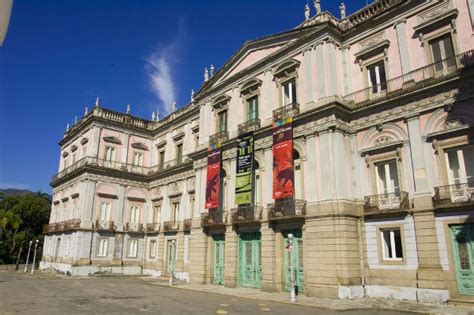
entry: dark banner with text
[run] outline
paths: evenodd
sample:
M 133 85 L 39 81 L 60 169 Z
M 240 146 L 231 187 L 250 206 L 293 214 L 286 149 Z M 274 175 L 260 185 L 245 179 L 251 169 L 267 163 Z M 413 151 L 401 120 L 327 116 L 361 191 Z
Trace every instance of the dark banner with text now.
M 274 125 L 273 132 L 273 145 L 272 149 L 273 155 L 273 198 L 278 199 L 294 196 L 294 178 L 293 155 L 293 140 L 292 125 L 291 121 L 282 125 Z
M 207 164 L 206 189 L 206 197 L 205 208 L 218 208 L 219 202 L 219 187 L 220 181 L 221 159 L 221 152 L 220 148 L 209 152 Z
M 235 203 L 238 205 L 244 204 L 248 204 L 252 203 L 252 189 L 253 167 L 253 148 L 254 140 L 253 135 L 254 134 L 250 133 L 239 136 L 237 146 L 236 178 L 235 199 Z

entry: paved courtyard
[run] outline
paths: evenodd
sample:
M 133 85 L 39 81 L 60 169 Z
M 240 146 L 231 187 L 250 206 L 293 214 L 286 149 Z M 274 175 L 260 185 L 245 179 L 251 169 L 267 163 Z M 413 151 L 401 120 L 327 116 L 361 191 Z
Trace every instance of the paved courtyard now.
M 354 310 L 328 310 L 310 306 L 294 305 L 272 301 L 224 295 L 219 293 L 222 287 L 215 287 L 214 292 L 206 292 L 198 291 L 191 286 L 187 289 L 166 287 L 154 278 L 114 277 L 83 277 L 79 278 L 62 276 L 49 273 L 38 273 L 33 275 L 14 272 L 0 271 L 0 313 L 57 314 L 74 313 L 119 313 L 128 314 L 149 312 L 155 314 L 261 314 L 265 313 L 282 314 L 411 314 L 395 310 L 360 309 Z

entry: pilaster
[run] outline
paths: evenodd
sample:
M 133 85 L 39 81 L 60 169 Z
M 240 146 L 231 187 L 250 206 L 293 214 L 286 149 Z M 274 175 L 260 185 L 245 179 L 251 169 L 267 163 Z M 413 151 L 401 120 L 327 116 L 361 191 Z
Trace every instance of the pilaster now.
M 396 22 L 394 27 L 395 27 L 397 37 L 399 53 L 401 66 L 402 66 L 402 73 L 405 74 L 411 71 L 411 64 L 409 51 L 407 38 L 406 31 L 406 20 L 401 20 L 397 22 Z
M 189 264 L 190 284 L 206 284 L 208 281 L 208 277 L 207 272 L 208 262 L 207 258 L 208 254 L 208 238 L 206 234 L 202 232 L 202 227 L 196 227 L 191 230 L 192 244 L 190 247 L 190 255 L 191 259 Z
M 262 271 L 261 290 L 267 292 L 274 292 L 278 291 L 278 281 L 276 265 L 276 242 L 275 231 L 270 227 L 266 224 L 262 224 L 261 230 L 261 257 Z
M 224 286 L 227 287 L 233 288 L 237 286 L 237 278 L 238 264 L 237 260 L 238 242 L 238 236 L 236 232 L 232 228 L 228 227 L 225 234 L 225 261 L 224 282 Z
M 82 204 L 80 217 L 81 219 L 81 228 L 92 228 L 93 213 L 95 196 L 96 182 L 88 179 L 86 179 L 82 184 L 84 187 L 84 196 L 81 196 L 81 202 Z
M 327 76 L 326 75 L 324 59 L 324 53 L 323 49 L 324 49 L 323 43 L 316 45 L 316 58 L 317 78 L 318 94 L 318 99 L 320 99 L 327 96 L 326 91 L 326 87 L 325 85 Z
M 312 70 L 311 59 L 311 51 L 312 53 L 311 47 L 303 52 L 304 58 L 305 80 L 305 89 L 306 91 L 305 96 L 306 100 L 306 104 L 311 102 L 314 101 L 313 90 Z
M 304 171 L 304 184 L 306 195 L 305 193 L 305 198 L 308 202 L 312 202 L 316 201 L 318 197 L 317 190 L 317 185 L 315 182 L 315 178 L 320 179 L 316 175 L 316 152 L 315 135 L 314 134 L 306 136 L 306 155 L 307 159 L 306 159 L 303 171 Z

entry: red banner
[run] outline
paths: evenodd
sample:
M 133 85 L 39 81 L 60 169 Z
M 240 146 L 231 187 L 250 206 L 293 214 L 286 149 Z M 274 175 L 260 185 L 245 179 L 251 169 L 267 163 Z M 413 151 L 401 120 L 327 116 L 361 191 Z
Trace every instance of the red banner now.
M 273 198 L 277 199 L 294 196 L 294 175 L 293 152 L 293 143 L 292 124 L 288 123 L 281 126 L 277 126 L 273 128 L 273 145 L 272 149 L 273 153 Z
M 221 159 L 221 152 L 219 148 L 210 152 L 208 156 L 207 166 L 206 189 L 206 197 L 205 208 L 211 209 L 212 208 L 218 208 L 219 204 L 219 187 L 220 181 Z

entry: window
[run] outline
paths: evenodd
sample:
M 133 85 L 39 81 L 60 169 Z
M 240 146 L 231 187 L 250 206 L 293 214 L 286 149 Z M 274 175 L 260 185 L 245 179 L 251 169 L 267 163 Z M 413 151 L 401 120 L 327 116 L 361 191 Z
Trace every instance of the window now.
M 292 79 L 287 81 L 282 84 L 282 102 L 283 106 L 290 104 L 296 103 L 297 102 L 296 93 L 296 83 L 295 79 Z
M 111 162 L 115 161 L 115 148 L 111 147 L 106 147 L 105 156 L 105 160 Z
M 99 243 L 97 255 L 99 257 L 106 257 L 107 255 L 108 239 L 99 239 L 98 242 Z
M 433 61 L 435 64 L 435 71 L 441 71 L 455 66 L 454 51 L 450 33 L 445 35 L 440 37 L 432 40 L 429 43 Z
M 382 252 L 383 260 L 394 261 L 399 261 L 403 259 L 403 253 L 402 246 L 401 233 L 399 228 L 395 228 L 391 229 L 384 229 L 380 231 L 381 238 L 382 242 Z
M 135 152 L 134 155 L 133 165 L 136 166 L 143 166 L 143 153 Z
M 447 165 L 447 169 L 449 185 L 472 183 L 474 180 L 474 145 L 469 145 L 467 146 L 446 150 L 445 157 Z
M 131 258 L 137 257 L 138 242 L 139 241 L 135 239 L 131 239 L 130 241 L 129 239 L 128 253 L 128 257 L 133 257 Z
M 189 199 L 190 197 L 190 209 L 191 217 L 194 217 L 195 213 L 194 215 L 195 205 L 195 196 L 194 194 L 190 194 Z
M 371 93 L 373 94 L 377 94 L 386 91 L 387 87 L 386 80 L 385 66 L 383 61 L 376 63 L 369 66 L 367 68 L 368 81 Z
M 247 108 L 247 120 L 250 121 L 256 119 L 258 119 L 258 96 L 255 96 L 248 99 L 247 102 L 248 107 Z
M 397 164 L 396 160 L 392 160 L 388 161 L 382 162 L 375 164 L 375 173 L 377 186 L 377 190 L 378 194 L 399 193 L 399 183 L 397 171 Z
M 156 256 L 156 242 L 157 244 L 156 240 L 150 240 L 149 257 L 151 258 L 155 258 Z
M 172 205 L 172 215 L 171 219 L 173 222 L 177 222 L 179 219 L 179 202 L 173 202 Z
M 106 202 L 102 202 L 101 205 L 100 216 L 100 220 L 103 221 L 110 221 L 111 205 L 111 204 Z
M 182 142 L 181 144 L 176 145 L 176 157 L 177 165 L 180 165 L 182 162 L 183 146 Z
M 163 170 L 164 168 L 165 153 L 164 151 L 160 151 L 159 154 L 159 170 Z
M 223 132 L 227 131 L 227 110 L 225 110 L 218 113 L 217 130 L 219 132 Z
M 154 206 L 153 219 L 153 223 L 160 223 L 161 219 L 161 205 L 156 205 Z
M 139 222 L 139 217 L 140 207 L 138 206 L 133 206 L 131 207 L 130 218 L 130 223 L 135 224 Z

